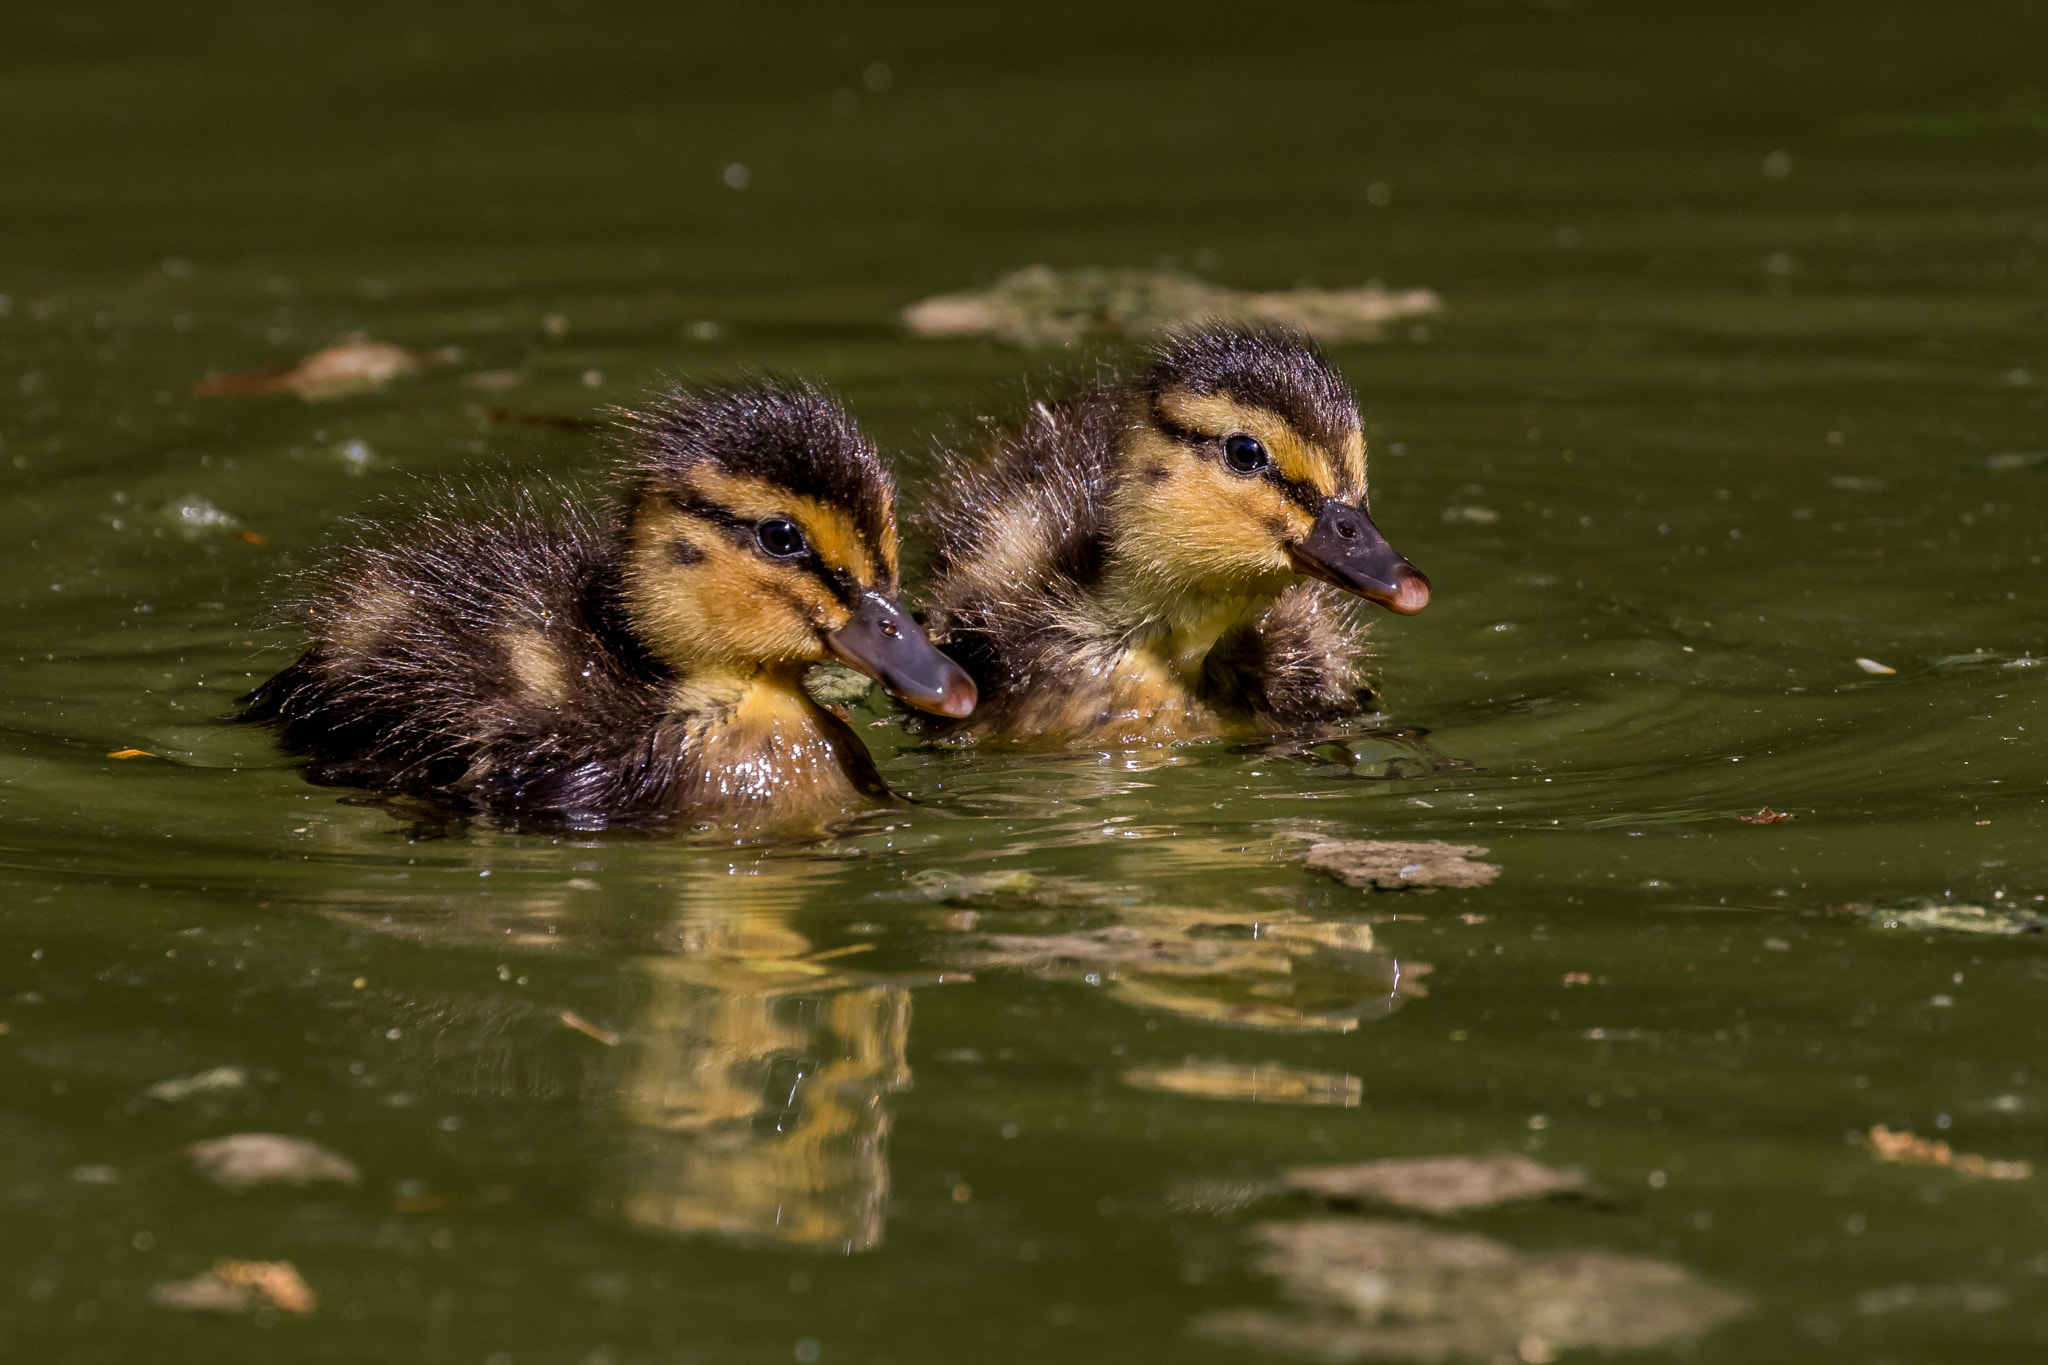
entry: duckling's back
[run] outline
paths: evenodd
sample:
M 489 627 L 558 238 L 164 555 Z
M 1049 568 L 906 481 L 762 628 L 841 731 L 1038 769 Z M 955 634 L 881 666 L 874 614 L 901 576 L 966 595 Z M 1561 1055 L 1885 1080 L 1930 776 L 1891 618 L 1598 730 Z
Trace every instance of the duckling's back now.
M 308 775 L 317 782 L 451 796 L 481 809 L 558 815 L 633 808 L 669 776 L 650 748 L 658 733 L 666 680 L 624 626 L 605 529 L 564 499 L 545 511 L 524 495 L 458 523 L 430 515 L 344 553 L 320 572 L 296 612 L 310 639 L 303 656 L 253 693 L 245 719 L 276 725 L 282 746 L 309 758 Z

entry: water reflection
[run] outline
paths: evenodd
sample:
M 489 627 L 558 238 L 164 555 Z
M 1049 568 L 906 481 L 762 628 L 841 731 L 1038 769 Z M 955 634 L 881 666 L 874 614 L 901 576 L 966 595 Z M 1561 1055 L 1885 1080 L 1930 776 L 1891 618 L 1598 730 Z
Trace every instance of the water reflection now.
M 1231 1028 L 1300 1033 L 1346 1033 L 1424 994 L 1430 965 L 1380 952 L 1372 923 L 1358 915 L 1285 903 L 1154 904 L 1149 899 L 1154 887 L 1189 891 L 1259 859 L 1292 856 L 1288 840 L 1254 843 L 1176 838 L 1146 841 L 1113 861 L 1144 880 L 1105 882 L 1037 876 L 1023 870 L 981 875 L 941 874 L 922 877 L 919 889 L 926 897 L 964 907 L 941 914 L 944 926 L 967 934 L 959 958 L 977 969 L 1007 969 L 1099 987 L 1138 1009 Z M 1219 1086 L 1219 1093 L 1243 1088 L 1234 1082 Z
M 853 1253 L 881 1245 L 889 1192 L 887 1095 L 910 1084 L 905 1048 L 912 1007 L 909 985 L 849 965 L 867 943 L 818 952 L 792 919 L 827 891 L 842 870 L 827 863 L 761 860 L 690 867 L 653 908 L 630 888 L 614 896 L 589 879 L 479 900 L 383 894 L 322 912 L 352 924 L 443 946 L 554 953 L 601 950 L 624 939 L 642 950 L 623 963 L 627 1000 L 601 1025 L 537 999 L 406 1002 L 401 1033 L 413 1058 L 463 1068 L 463 1086 L 530 1096 L 563 1091 L 550 1064 L 574 1029 L 599 1044 L 586 1085 L 612 1147 L 595 1196 L 602 1213 L 642 1229 L 672 1235 L 708 1234 L 802 1250 Z M 498 976 L 519 988 L 527 979 L 502 966 Z
M 886 1095 L 909 1084 L 905 1047 L 911 1009 L 909 990 L 830 971 L 820 975 L 802 936 L 784 929 L 773 943 L 763 943 L 765 925 L 732 925 L 746 944 L 718 942 L 721 926 L 707 926 L 704 951 L 634 964 L 646 988 L 643 1006 L 629 1033 L 628 1061 L 618 1093 L 618 1111 L 626 1121 L 624 1150 L 604 1200 L 611 1211 L 636 1226 L 667 1233 L 714 1233 L 810 1250 L 856 1252 L 880 1245 L 889 1190 Z

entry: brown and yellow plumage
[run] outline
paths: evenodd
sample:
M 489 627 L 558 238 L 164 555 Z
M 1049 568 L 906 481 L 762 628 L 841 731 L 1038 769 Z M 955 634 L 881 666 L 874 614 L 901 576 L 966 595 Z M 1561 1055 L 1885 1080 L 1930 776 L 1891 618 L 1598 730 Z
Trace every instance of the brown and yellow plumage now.
M 317 575 L 301 613 L 310 640 L 303 656 L 253 693 L 245 718 L 275 726 L 284 748 L 305 755 L 314 781 L 416 794 L 505 822 L 592 828 L 617 823 L 786 824 L 885 801 L 889 794 L 857 736 L 799 686 L 808 666 L 834 656 L 877 677 L 911 703 L 962 715 L 972 704 L 972 684 L 932 648 L 899 603 L 893 486 L 877 452 L 836 404 L 808 386 L 763 384 L 669 392 L 649 413 L 628 414 L 623 496 L 606 519 L 555 493 L 517 495 L 461 520 L 431 510 L 342 554 Z
M 1365 448 L 1355 399 L 1345 380 L 1306 339 L 1276 331 L 1216 326 L 1170 336 L 1136 378 L 1111 377 L 1064 401 L 1041 403 L 976 458 L 955 459 L 920 524 L 933 546 L 926 621 L 977 681 L 983 702 L 971 719 L 932 727 L 986 741 L 1017 743 L 1153 743 L 1346 720 L 1370 708 L 1362 632 L 1339 588 L 1407 614 L 1427 603 L 1428 581 L 1389 548 L 1365 514 Z

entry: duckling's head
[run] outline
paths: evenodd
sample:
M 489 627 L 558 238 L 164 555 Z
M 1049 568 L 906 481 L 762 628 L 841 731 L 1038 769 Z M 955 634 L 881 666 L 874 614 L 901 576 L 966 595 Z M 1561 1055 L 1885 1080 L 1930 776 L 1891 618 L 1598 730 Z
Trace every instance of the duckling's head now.
M 1367 515 L 1365 447 L 1356 399 L 1345 379 L 1306 337 L 1277 330 L 1215 325 L 1169 336 L 1134 389 L 1112 509 L 1114 553 L 1125 573 L 1160 597 L 1276 592 L 1301 573 L 1319 578 L 1403 615 L 1419 612 L 1431 596 L 1428 580 L 1390 546 Z
M 737 673 L 789 670 L 833 657 L 869 675 L 910 705 L 951 717 L 966 716 L 976 701 L 976 687 L 963 670 L 936 650 L 900 601 L 893 483 L 876 449 L 835 401 L 808 385 L 765 382 L 741 386 L 671 390 L 647 412 L 626 414 L 630 433 L 623 528 L 625 604 L 636 630 L 652 654 L 687 676 L 707 670 Z

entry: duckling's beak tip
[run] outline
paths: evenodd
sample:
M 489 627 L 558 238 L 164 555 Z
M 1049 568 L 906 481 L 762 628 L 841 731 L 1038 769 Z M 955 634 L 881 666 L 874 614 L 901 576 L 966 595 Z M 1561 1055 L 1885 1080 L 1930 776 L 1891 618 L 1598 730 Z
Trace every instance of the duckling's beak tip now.
M 1407 616 L 1419 613 L 1429 604 L 1432 589 L 1429 579 L 1418 570 L 1411 569 L 1407 574 L 1399 578 L 1390 597 L 1382 601 L 1385 607 L 1396 614 Z
M 978 688 L 970 676 L 956 668 L 956 675 L 947 681 L 943 691 L 933 704 L 921 707 L 935 714 L 953 719 L 961 719 L 970 715 L 978 703 Z

